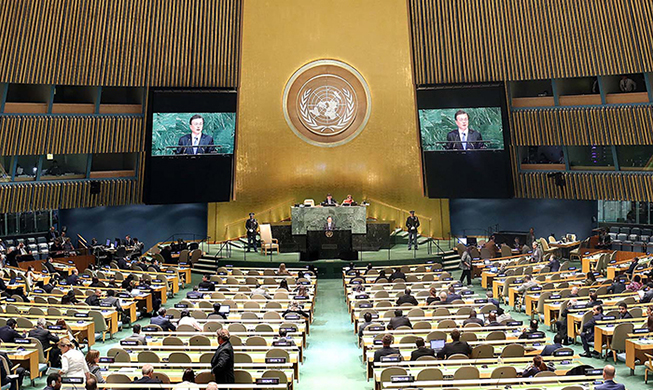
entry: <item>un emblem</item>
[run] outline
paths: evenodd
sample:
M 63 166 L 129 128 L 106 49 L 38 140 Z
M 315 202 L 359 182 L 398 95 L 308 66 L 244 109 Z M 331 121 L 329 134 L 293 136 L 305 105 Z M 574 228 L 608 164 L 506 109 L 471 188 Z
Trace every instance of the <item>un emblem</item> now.
M 352 67 L 342 62 L 333 60 L 320 60 L 307 64 L 294 73 L 288 82 L 284 91 L 284 114 L 287 122 L 295 134 L 307 142 L 317 146 L 324 146 L 329 147 L 341 145 L 355 138 L 365 126 L 370 114 L 370 95 L 368 86 L 362 76 Z

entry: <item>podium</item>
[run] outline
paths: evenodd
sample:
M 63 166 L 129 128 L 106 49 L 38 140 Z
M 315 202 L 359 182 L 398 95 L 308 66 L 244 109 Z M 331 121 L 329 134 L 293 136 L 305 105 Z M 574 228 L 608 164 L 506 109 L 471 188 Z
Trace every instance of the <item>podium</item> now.
M 319 259 L 332 259 L 355 260 L 359 259 L 357 251 L 352 250 L 352 230 L 335 230 L 331 231 L 319 230 L 308 230 L 306 237 L 306 250 L 301 253 L 301 260 L 306 260 L 311 261 Z

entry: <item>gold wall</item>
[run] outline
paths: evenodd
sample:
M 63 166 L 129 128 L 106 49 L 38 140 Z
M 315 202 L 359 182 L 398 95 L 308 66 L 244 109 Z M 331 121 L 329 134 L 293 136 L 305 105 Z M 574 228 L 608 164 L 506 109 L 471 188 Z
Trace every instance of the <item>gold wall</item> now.
M 268 1 L 245 0 L 243 5 L 236 158 L 235 202 L 209 205 L 209 235 L 215 241 L 244 234 L 244 219 L 249 211 L 258 212 L 260 221 L 277 221 L 288 217 L 291 204 L 311 197 L 320 202 L 329 191 L 340 201 L 350 192 L 358 201 L 364 198 L 379 200 L 389 206 L 377 204 L 370 209 L 370 216 L 396 215 L 395 219 L 404 218 L 401 211 L 390 212 L 394 207 L 405 210 L 415 209 L 420 216 L 431 219 L 430 231 L 423 225 L 423 234 L 446 236 L 449 232 L 448 201 L 426 199 L 423 194 L 412 63 L 409 19 L 407 2 L 369 0 L 361 1 L 339 0 L 324 2 L 297 0 Z M 336 59 L 347 63 L 357 69 L 367 81 L 371 94 L 371 115 L 365 129 L 351 142 L 335 148 L 325 148 L 309 145 L 294 134 L 285 121 L 282 109 L 283 88 L 293 73 L 303 65 L 318 59 Z

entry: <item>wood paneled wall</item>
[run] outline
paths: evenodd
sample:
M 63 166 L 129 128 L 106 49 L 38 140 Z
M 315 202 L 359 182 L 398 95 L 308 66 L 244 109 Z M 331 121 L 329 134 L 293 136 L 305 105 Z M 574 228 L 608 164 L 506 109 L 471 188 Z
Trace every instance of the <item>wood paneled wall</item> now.
M 71 181 L 65 182 L 9 184 L 0 186 L 0 213 L 20 212 L 28 210 L 44 210 L 56 208 L 70 208 L 123 205 L 140 202 L 141 192 L 137 181 L 128 179 L 99 180 L 100 193 L 91 195 L 91 181 Z
M 55 116 L 28 115 L 24 116 L 0 116 L 0 155 L 76 154 L 99 153 L 117 153 L 140 152 L 144 151 L 144 135 L 143 118 L 135 116 Z
M 32 0 L 5 0 L 0 8 L 0 61 L 0 82 L 42 84 L 122 86 L 171 86 L 236 88 L 241 0 Z
M 558 145 L 653 145 L 653 106 L 647 105 L 632 106 L 616 106 L 577 108 L 565 108 L 520 110 L 512 112 L 512 132 L 515 146 Z
M 594 200 L 598 199 L 611 200 L 653 201 L 653 176 L 642 174 L 614 173 L 599 173 L 569 172 L 563 174 L 567 185 L 563 187 L 556 186 L 554 178 L 548 177 L 546 173 L 519 173 L 516 185 L 516 196 L 526 198 L 550 198 L 563 199 Z
M 409 0 L 416 80 L 417 85 L 469 82 L 527 80 L 645 72 L 653 70 L 653 52 L 650 44 L 653 40 L 653 2 L 646 0 L 465 0 L 451 1 L 429 0 Z

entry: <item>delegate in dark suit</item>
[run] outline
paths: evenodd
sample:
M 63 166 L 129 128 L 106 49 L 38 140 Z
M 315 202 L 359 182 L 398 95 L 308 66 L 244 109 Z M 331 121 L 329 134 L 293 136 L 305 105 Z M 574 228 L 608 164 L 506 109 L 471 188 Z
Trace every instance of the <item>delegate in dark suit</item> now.
M 330 222 L 326 222 L 324 226 L 324 230 L 327 231 L 331 231 L 336 230 L 336 226 L 334 222 L 328 223 Z
M 147 376 L 144 376 L 140 378 L 133 381 L 133 383 L 151 383 L 160 384 L 162 383 L 160 379 L 156 378 L 152 378 Z
M 193 146 L 192 138 L 191 134 L 187 134 L 179 138 L 178 145 L 181 146 L 176 149 L 176 154 L 186 154 L 191 155 L 213 153 L 215 152 L 214 141 L 211 136 L 206 134 L 202 134 L 200 138 L 197 146 Z
M 227 340 L 218 347 L 211 361 L 211 371 L 215 378 L 216 383 L 235 383 L 234 366 L 234 352 L 231 343 Z
M 397 354 L 401 354 L 400 353 L 399 349 L 384 346 L 384 347 L 375 351 L 374 356 L 374 362 L 380 362 L 382 357 L 385 356 Z
M 391 318 L 388 323 L 388 329 L 396 329 L 401 326 L 407 326 L 411 328 L 412 330 L 412 325 L 409 319 L 405 316 L 398 316 Z
M 444 345 L 443 349 L 438 352 L 437 356 L 439 359 L 443 359 L 447 358 L 452 355 L 457 354 L 463 354 L 468 356 L 471 354 L 472 350 L 468 343 L 464 341 L 453 341 Z
M 52 344 L 59 342 L 59 337 L 53 334 L 49 330 L 42 328 L 38 327 L 29 331 L 28 337 L 34 338 L 40 341 L 44 350 L 46 350 L 53 346 Z
M 445 149 L 452 150 L 467 150 L 480 149 L 485 148 L 485 144 L 482 142 L 474 142 L 477 141 L 483 141 L 481 133 L 471 129 L 467 129 L 467 135 L 466 144 L 463 144 L 458 129 L 452 131 L 447 134 L 447 144 L 445 144 Z
M 399 297 L 397 301 L 396 300 L 396 305 L 399 306 L 403 304 L 404 303 L 410 303 L 415 306 L 417 306 L 418 302 L 415 297 L 409 294 L 402 295 L 404 296 Z
M 411 353 L 411 361 L 414 361 L 423 356 L 431 356 L 435 357 L 435 352 L 434 350 L 430 348 L 422 347 L 423 348 L 418 348 Z
M 595 390 L 625 390 L 625 386 L 623 384 L 617 383 L 611 379 L 605 381 L 604 384 L 600 385 L 594 387 Z
M 554 343 L 556 344 L 552 344 L 545 346 L 545 347 L 541 353 L 541 356 L 552 356 L 554 351 L 558 349 L 563 347 L 563 345 L 559 343 Z
M 163 330 L 164 331 L 175 331 L 176 327 L 172 324 L 170 320 L 164 316 L 160 315 L 159 316 L 153 317 L 151 319 L 151 324 L 154 324 L 160 326 Z
M 22 335 L 19 333 L 13 328 L 7 325 L 0 327 L 0 340 L 1 340 L 7 343 L 14 343 L 16 338 L 22 338 Z

